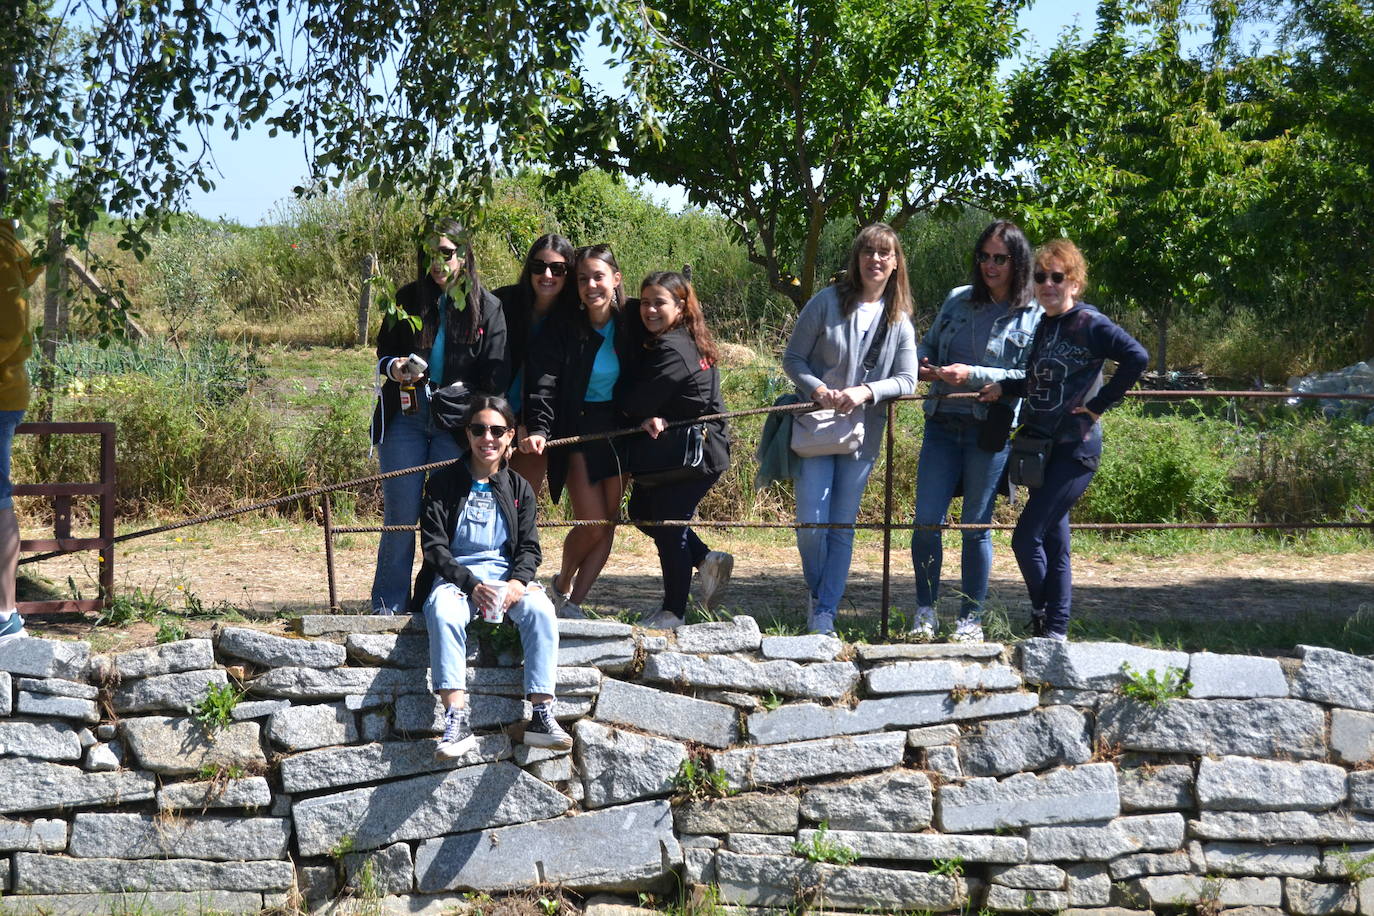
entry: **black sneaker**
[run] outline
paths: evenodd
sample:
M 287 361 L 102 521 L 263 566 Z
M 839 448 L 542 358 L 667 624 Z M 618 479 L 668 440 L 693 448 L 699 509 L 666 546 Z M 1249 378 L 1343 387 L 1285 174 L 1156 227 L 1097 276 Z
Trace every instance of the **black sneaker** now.
M 1046 636 L 1046 613 L 1042 610 L 1032 609 L 1029 625 L 1031 637 L 1037 638 Z
M 478 741 L 471 731 L 469 709 L 465 708 L 448 708 L 444 714 L 444 732 L 434 752 L 434 756 L 437 761 L 452 760 L 462 756 L 475 748 Z
M 564 749 L 571 748 L 573 744 L 573 738 L 566 733 L 554 718 L 552 702 L 534 705 L 531 719 L 525 728 L 522 743 L 529 746 Z

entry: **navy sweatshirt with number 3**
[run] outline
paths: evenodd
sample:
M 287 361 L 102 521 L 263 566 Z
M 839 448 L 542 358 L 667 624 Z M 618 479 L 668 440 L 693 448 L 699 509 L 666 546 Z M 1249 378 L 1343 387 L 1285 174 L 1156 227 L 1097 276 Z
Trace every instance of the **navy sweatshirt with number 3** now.
M 1053 317 L 1045 315 L 1038 326 L 1029 352 L 1025 379 L 1009 379 L 1002 383 L 1003 394 L 1025 397 L 1020 422 L 1044 433 L 1051 433 L 1057 442 L 1078 442 L 1073 457 L 1095 466 L 1101 452 L 1101 427 L 1087 415 L 1070 413 L 1080 405 L 1098 415 L 1118 403 L 1148 366 L 1148 353 L 1140 343 L 1091 305 L 1079 303 L 1067 312 Z M 1117 363 L 1117 369 L 1110 382 L 1103 383 L 1102 365 L 1108 358 Z

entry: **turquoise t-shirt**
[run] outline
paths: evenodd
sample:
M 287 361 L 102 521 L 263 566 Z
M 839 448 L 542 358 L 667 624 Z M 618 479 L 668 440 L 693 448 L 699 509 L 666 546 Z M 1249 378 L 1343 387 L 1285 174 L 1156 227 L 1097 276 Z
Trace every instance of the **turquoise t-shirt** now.
M 600 403 L 609 402 L 612 398 L 614 387 L 619 375 L 619 361 L 614 349 L 615 318 L 612 318 L 605 326 L 597 330 L 603 339 L 595 358 L 584 400 L 591 403 Z

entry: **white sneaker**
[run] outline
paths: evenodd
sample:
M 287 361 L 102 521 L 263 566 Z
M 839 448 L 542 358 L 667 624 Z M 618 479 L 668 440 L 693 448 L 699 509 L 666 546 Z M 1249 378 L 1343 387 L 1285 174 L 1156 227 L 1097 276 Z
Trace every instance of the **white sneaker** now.
M 934 609 L 930 607 L 917 607 L 914 623 L 908 632 L 909 636 L 928 641 L 934 639 L 938 623 Z
M 967 643 L 982 643 L 984 639 L 984 633 L 979 619 L 970 616 L 958 619 L 955 633 L 950 636 L 950 642 Z
M 685 619 L 665 610 L 659 611 L 641 620 L 641 626 L 652 629 L 675 629 L 685 624 Z
M 697 576 L 701 604 L 708 609 L 715 609 L 731 577 L 734 560 L 732 554 L 715 550 L 708 552 L 698 569 Z

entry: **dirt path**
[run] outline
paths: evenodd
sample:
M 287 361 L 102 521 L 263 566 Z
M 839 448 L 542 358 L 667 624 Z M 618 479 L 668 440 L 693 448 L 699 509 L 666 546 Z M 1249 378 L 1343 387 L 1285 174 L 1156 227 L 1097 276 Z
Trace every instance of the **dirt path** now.
M 1128 624 L 1140 629 L 1186 621 L 1195 626 L 1281 625 L 1299 618 L 1338 623 L 1353 621 L 1363 629 L 1374 628 L 1374 550 L 1312 556 L 1272 551 L 1149 558 L 1119 550 L 1075 557 L 1075 618 Z M 232 525 L 223 523 L 121 544 L 116 561 L 117 589 L 155 594 L 171 608 L 181 608 L 189 593 L 207 608 L 224 602 L 260 618 L 323 612 L 328 605 L 322 533 L 319 529 L 287 524 Z M 715 547 L 733 552 L 737 566 L 724 609 L 799 627 L 805 619 L 806 593 L 795 548 L 786 534 L 741 536 L 706 529 L 700 533 Z M 604 614 L 656 610 L 660 584 L 656 557 L 648 539 L 632 529 L 620 533 L 611 559 L 593 594 L 592 609 Z M 876 620 L 881 600 L 882 553 L 880 536 L 860 534 L 842 621 Z M 340 605 L 347 612 L 366 612 L 375 555 L 372 535 L 345 535 L 335 548 Z M 989 607 L 1004 609 L 1014 622 L 1025 615 L 1024 589 L 1005 539 L 996 545 Z M 95 591 L 92 554 L 37 563 L 37 571 L 57 592 L 68 593 L 72 584 L 87 596 Z M 894 537 L 891 592 L 894 611 L 915 606 L 909 554 L 901 537 Z M 555 530 L 545 530 L 545 576 L 556 568 L 561 537 Z M 958 549 L 946 549 L 945 592 L 958 585 Z M 41 624 L 78 636 L 89 621 L 47 619 Z M 958 599 L 946 597 L 941 604 L 942 617 L 954 617 Z

